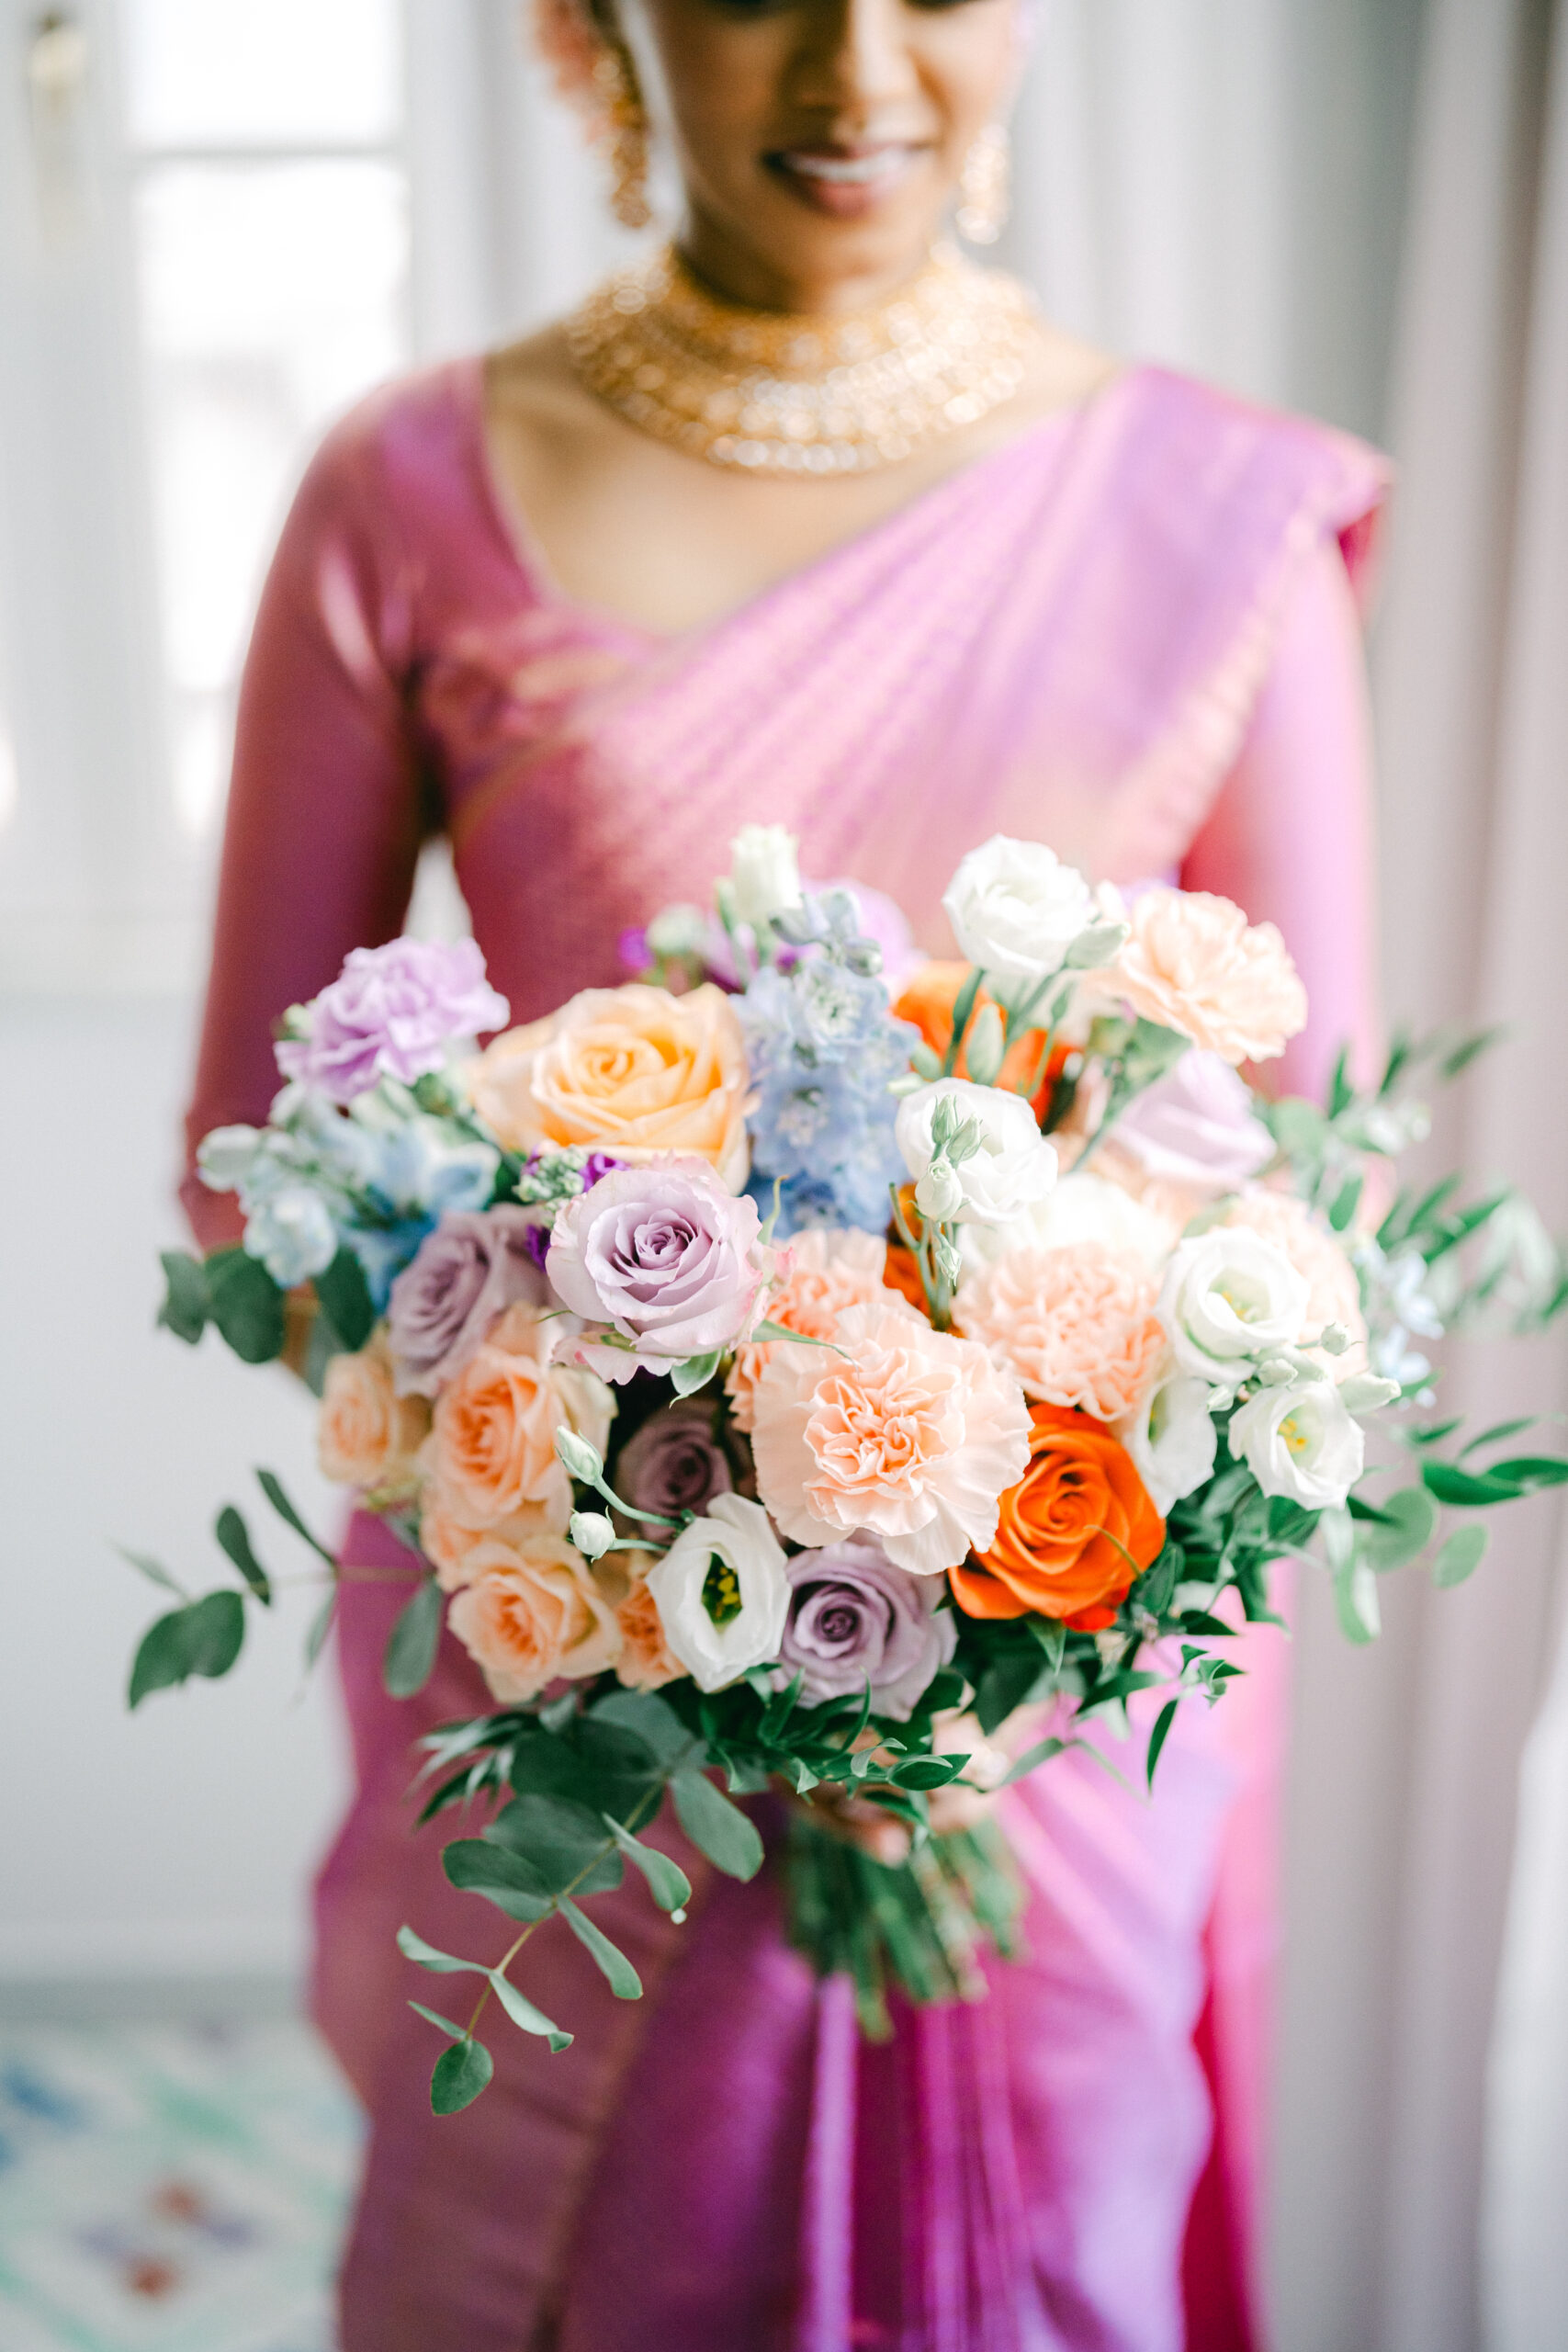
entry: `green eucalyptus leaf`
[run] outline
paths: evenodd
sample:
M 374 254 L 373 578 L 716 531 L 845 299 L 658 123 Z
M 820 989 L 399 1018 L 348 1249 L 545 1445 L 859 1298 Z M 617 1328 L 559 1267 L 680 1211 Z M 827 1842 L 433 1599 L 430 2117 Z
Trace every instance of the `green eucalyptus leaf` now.
M 558 2027 L 518 1990 L 499 1969 L 489 1973 L 490 1984 L 511 2019 L 525 2032 L 547 2041 L 552 2052 L 558 2053 L 570 2046 L 573 2037 Z
M 666 1912 L 682 1913 L 692 1896 L 692 1885 L 686 1875 L 671 1858 L 636 1838 L 608 1813 L 601 1816 L 621 1852 L 643 1873 L 656 1905 Z
M 554 1794 L 530 1793 L 518 1797 L 505 1806 L 486 1832 L 486 1837 L 524 1855 L 538 1872 L 543 1888 L 556 1895 L 569 1887 L 581 1894 L 611 1890 L 621 1883 L 625 1868 L 619 1852 L 607 1840 L 599 1815 L 575 1800 Z
M 133 1664 L 128 1702 L 132 1709 L 155 1690 L 178 1686 L 193 1676 L 217 1679 L 228 1672 L 239 1656 L 244 1638 L 243 1602 L 238 1591 L 218 1590 L 156 1621 L 142 1638 Z
M 618 1999 L 642 1998 L 643 1987 L 636 1970 L 625 1954 L 570 1897 L 561 1897 L 558 1906 L 570 1928 L 590 1953 Z
M 754 1876 L 763 1860 L 762 1841 L 752 1822 L 698 1770 L 687 1765 L 675 1773 L 671 1784 L 677 1816 L 684 1832 L 715 1866 L 726 1874 L 746 1882 Z
M 1342 1631 L 1350 1641 L 1364 1645 L 1377 1638 L 1382 1629 L 1375 1573 L 1368 1563 L 1354 1553 L 1350 1558 L 1333 1569 L 1333 1582 L 1336 1605 Z
M 1066 1741 L 1055 1736 L 1050 1736 L 1033 1745 L 1016 1760 L 1001 1781 L 995 1784 L 998 1789 L 1004 1788 L 1021 1779 L 1070 1747 L 1079 1743 Z
M 308 1675 L 319 1657 L 332 1626 L 338 1599 L 335 1582 L 321 1605 L 308 1631 L 305 1648 L 305 1668 Z
M 152 1582 L 183 1599 L 186 1598 L 185 1590 L 161 1564 L 151 1556 L 117 1546 L 119 1555 Z
M 286 1336 L 285 1294 L 262 1264 L 241 1247 L 217 1251 L 204 1262 L 210 1316 L 225 1341 L 242 1360 L 252 1364 L 274 1361 L 282 1353 Z
M 699 1743 L 669 1703 L 653 1692 L 618 1689 L 593 1705 L 589 1721 L 611 1724 L 632 1733 L 648 1747 L 660 1766 L 683 1758 Z
M 186 1251 L 161 1252 L 161 1260 L 167 1288 L 156 1319 L 157 1326 L 167 1329 L 184 1342 L 194 1345 L 200 1340 L 211 1312 L 206 1272 L 201 1262 Z
M 430 2094 L 432 2112 L 439 2116 L 456 2113 L 468 2107 L 489 2085 L 493 2074 L 493 2060 L 485 2045 L 466 2035 L 440 2055 L 433 2071 Z
M 404 1957 L 433 1973 L 471 1973 L 487 1976 L 490 1972 L 485 1965 L 466 1961 L 446 1953 L 430 1945 L 405 1924 L 397 1931 L 396 1943 Z
M 1179 1701 L 1173 1698 L 1165 1702 L 1161 1709 L 1149 1741 L 1145 1769 L 1146 1786 L 1152 1792 L 1156 1766 L 1178 1712 Z
M 387 1643 L 383 1668 L 384 1686 L 390 1696 L 400 1699 L 412 1698 L 424 1687 L 434 1668 L 444 1619 L 444 1594 L 433 1577 L 423 1579 L 395 1621 Z
M 407 2005 L 419 2015 L 440 2029 L 455 2041 L 460 2041 L 466 2038 L 466 2029 L 457 2025 L 444 2016 L 423 2004 L 410 1999 Z
M 244 1519 L 236 1508 L 227 1504 L 219 1512 L 214 1528 L 216 1540 L 244 1578 L 247 1585 L 264 1605 L 271 1606 L 273 1598 L 272 1583 L 265 1570 L 255 1555 Z
M 1377 1571 L 1386 1571 L 1405 1565 L 1424 1551 L 1436 1531 L 1438 1511 L 1431 1496 L 1421 1487 L 1410 1487 L 1384 1498 L 1376 1519 L 1360 1523 L 1358 1537 L 1358 1553 Z
M 1468 1578 L 1479 1565 L 1489 1546 L 1490 1530 L 1485 1521 L 1471 1521 L 1454 1530 L 1439 1547 L 1433 1563 L 1433 1581 L 1440 1588 L 1455 1587 Z
M 357 1258 L 348 1249 L 341 1249 L 330 1266 L 314 1279 L 313 1286 L 321 1308 L 345 1351 L 355 1352 L 365 1345 L 374 1329 L 376 1315 L 366 1277 Z
M 530 1923 L 549 1915 L 554 1902 L 539 1873 L 525 1857 L 491 1840 L 476 1838 L 453 1841 L 442 1850 L 442 1867 L 451 1885 L 480 1894 L 513 1919 Z
M 931 1791 L 947 1785 L 959 1775 L 970 1759 L 966 1753 L 960 1755 L 915 1756 L 904 1758 L 895 1765 L 891 1777 L 899 1787 L 919 1791 Z
M 258 1468 L 255 1475 L 265 1498 L 275 1511 L 318 1555 L 335 1573 L 338 1564 L 333 1552 L 313 1534 L 291 1501 L 276 1474 L 269 1469 Z

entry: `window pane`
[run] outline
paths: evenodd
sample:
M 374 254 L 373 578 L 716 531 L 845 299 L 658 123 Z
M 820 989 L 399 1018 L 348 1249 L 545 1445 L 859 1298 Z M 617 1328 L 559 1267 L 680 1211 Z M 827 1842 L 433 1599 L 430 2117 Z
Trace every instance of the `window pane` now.
M 293 481 L 325 424 L 364 390 L 404 364 L 407 236 L 403 175 L 376 161 L 298 164 L 152 166 L 141 181 L 137 214 L 165 668 L 174 704 L 175 791 L 181 814 L 196 832 L 207 830 L 220 803 L 231 700 L 263 571 Z
M 379 139 L 394 134 L 401 117 L 397 0 L 121 0 L 132 138 L 141 143 L 229 144 L 269 140 L 308 143 Z

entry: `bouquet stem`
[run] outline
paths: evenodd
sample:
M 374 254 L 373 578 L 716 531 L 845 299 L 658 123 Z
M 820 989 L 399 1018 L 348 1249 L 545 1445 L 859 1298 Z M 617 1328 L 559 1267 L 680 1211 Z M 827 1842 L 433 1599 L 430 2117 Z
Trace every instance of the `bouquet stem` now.
M 989 1820 L 927 1839 L 897 1867 L 880 1863 L 834 1833 L 796 1815 L 791 1822 L 785 1865 L 789 1941 L 811 1959 L 818 1975 L 845 1973 L 854 1980 L 858 2020 L 868 2040 L 886 2040 L 893 2032 L 886 1995 L 896 1985 L 916 2002 L 980 1999 L 987 1990 L 979 1958 L 987 1943 L 1006 1959 L 1021 1949 L 1017 1926 L 1024 1900 L 1021 1881 L 1001 1832 Z

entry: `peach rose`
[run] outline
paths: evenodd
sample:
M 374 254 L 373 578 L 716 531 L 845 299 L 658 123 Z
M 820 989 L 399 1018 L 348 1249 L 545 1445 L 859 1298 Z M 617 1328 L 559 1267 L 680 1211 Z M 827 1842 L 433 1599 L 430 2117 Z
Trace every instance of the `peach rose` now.
M 383 1335 L 378 1333 L 363 1351 L 333 1356 L 328 1363 L 317 1426 L 318 1461 L 325 1477 L 370 1493 L 409 1492 L 418 1481 L 415 1456 L 430 1428 L 430 1412 L 423 1398 L 397 1396 L 392 1366 Z
M 865 1529 L 878 1535 L 891 1562 L 916 1574 L 936 1574 L 994 1537 L 999 1496 L 1021 1476 L 1027 1462 L 1028 1415 L 1019 1385 L 978 1344 L 932 1329 L 900 1300 L 849 1307 L 839 1318 L 835 1343 L 843 1354 L 781 1343 L 755 1387 L 752 1448 L 760 1495 L 784 1535 L 807 1547 L 819 1547 Z
M 607 1556 L 599 1573 L 602 1589 L 607 1581 L 603 1571 L 617 1563 L 622 1581 L 619 1589 L 610 1593 L 622 1642 L 615 1664 L 616 1678 L 627 1688 L 654 1690 L 689 1672 L 668 1645 L 658 1606 L 645 1578 L 660 1555 L 651 1552 L 633 1551 Z
M 1272 1058 L 1304 1025 L 1307 1015 L 1306 993 L 1275 924 L 1248 925 L 1241 909 L 1220 896 L 1161 887 L 1146 890 L 1129 909 L 1130 932 L 1114 962 L 1091 983 L 1096 997 L 1121 998 L 1140 1016 L 1178 1032 L 1232 1064 Z
M 502 1034 L 468 1067 L 468 1082 L 472 1103 L 505 1147 L 527 1152 L 544 1147 L 595 1147 L 632 1163 L 668 1153 L 707 1159 L 731 1192 L 742 1189 L 750 1165 L 745 1122 L 750 1072 L 740 1024 L 728 996 L 709 982 L 678 998 L 661 989 L 636 982 L 617 989 L 582 991 L 547 1019 Z
M 1368 1369 L 1367 1333 L 1357 1273 L 1343 1246 L 1304 1203 L 1294 1195 L 1259 1187 L 1238 1197 L 1226 1211 L 1225 1224 L 1247 1227 L 1278 1248 L 1307 1283 L 1310 1295 L 1297 1339 L 1315 1338 L 1330 1324 L 1339 1323 L 1350 1336 L 1351 1346 L 1340 1357 L 1323 1359 L 1337 1381 Z
M 620 1647 L 620 1629 L 584 1558 L 570 1543 L 550 1534 L 532 1534 L 514 1544 L 489 1537 L 469 1555 L 470 1578 L 449 1604 L 448 1624 L 481 1669 L 491 1694 L 502 1705 L 530 1700 L 557 1677 L 578 1679 L 597 1674 L 614 1663 Z
M 471 1565 L 474 1552 L 490 1538 L 514 1545 L 536 1534 L 564 1535 L 570 1521 L 570 1501 L 529 1506 L 488 1527 L 472 1526 L 455 1517 L 435 1487 L 426 1486 L 419 1528 L 420 1548 L 435 1570 L 437 1580 L 445 1590 L 455 1593 L 471 1580 L 475 1572 Z
M 1014 1619 L 1033 1611 L 1084 1631 L 1110 1626 L 1135 1575 L 1152 1564 L 1164 1546 L 1165 1526 L 1126 1452 L 1108 1431 L 1085 1414 L 1050 1405 L 1032 1408 L 1029 1466 L 1021 1482 L 1002 1498 L 998 1533 L 991 1546 L 949 1574 L 958 1607 L 976 1618 Z
M 487 1340 L 439 1398 L 423 1459 L 435 1488 L 426 1506 L 466 1526 L 490 1528 L 528 1506 L 540 1506 L 558 1520 L 570 1510 L 570 1483 L 555 1453 L 555 1432 L 564 1425 L 604 1452 L 615 1406 L 608 1389 L 593 1374 L 548 1361 L 552 1324 L 540 1319 L 537 1310 L 519 1304 L 502 1316 Z
M 1057 1406 L 1073 1407 L 1109 1421 L 1130 1410 L 1153 1387 L 1165 1349 L 1165 1333 L 1156 1313 L 1160 1281 L 1134 1255 L 1086 1239 L 1057 1248 L 1023 1247 L 963 1282 L 954 1303 L 954 1322 L 1016 1374 L 1028 1396 Z
M 781 1277 L 768 1295 L 763 1309 L 766 1319 L 820 1340 L 834 1340 L 839 1315 L 851 1306 L 880 1299 L 886 1304 L 885 1276 L 887 1250 L 884 1238 L 863 1231 L 821 1227 L 797 1233 L 780 1253 Z M 745 1432 L 753 1427 L 753 1398 L 756 1384 L 780 1342 L 764 1342 L 738 1348 L 726 1384 L 737 1426 Z

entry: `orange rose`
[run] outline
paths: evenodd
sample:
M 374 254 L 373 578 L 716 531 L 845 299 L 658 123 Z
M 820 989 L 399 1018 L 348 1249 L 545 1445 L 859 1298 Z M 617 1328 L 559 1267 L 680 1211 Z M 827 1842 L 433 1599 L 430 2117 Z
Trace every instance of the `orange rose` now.
M 959 961 L 932 961 L 923 966 L 908 983 L 894 1008 L 896 1015 L 916 1025 L 928 1046 L 939 1056 L 945 1056 L 953 1033 L 954 1005 L 971 967 Z M 1045 1032 L 1032 1028 L 1011 1041 L 996 1083 L 1015 1093 L 1032 1078 L 1045 1042 Z M 1034 1102 L 1038 1114 L 1070 1050 L 1065 1044 L 1054 1048 Z M 962 1079 L 970 1078 L 965 1052 L 960 1051 L 953 1074 Z M 994 1001 L 983 988 L 976 999 L 975 1012 Z
M 732 1193 L 744 1187 L 750 1163 L 745 1115 L 750 1080 L 743 1035 L 731 1001 L 716 985 L 706 983 L 678 998 L 660 988 L 636 983 L 613 989 L 584 990 L 548 1018 L 499 1035 L 469 1069 L 468 1081 L 473 1105 L 506 1147 L 528 1152 L 542 1147 L 594 1147 L 632 1163 L 671 1153 L 706 1159 Z
M 412 1459 L 430 1428 L 429 1408 L 422 1397 L 398 1397 L 384 1340 L 379 1334 L 362 1351 L 334 1355 L 327 1365 L 317 1429 L 318 1460 L 323 1475 L 333 1481 L 378 1494 L 411 1491 L 418 1477 Z
M 1013 1619 L 1032 1611 L 1083 1631 L 1109 1626 L 1136 1574 L 1152 1564 L 1164 1545 L 1165 1527 L 1125 1451 L 1102 1425 L 1080 1411 L 1039 1403 L 1032 1408 L 1031 1463 L 1022 1481 L 1001 1498 L 998 1534 L 990 1549 L 949 1573 L 955 1600 L 965 1612 L 978 1618 Z

